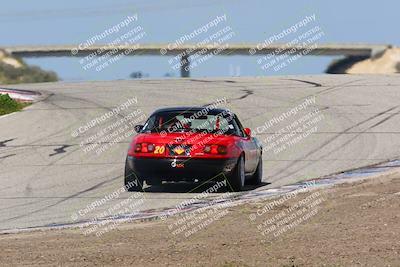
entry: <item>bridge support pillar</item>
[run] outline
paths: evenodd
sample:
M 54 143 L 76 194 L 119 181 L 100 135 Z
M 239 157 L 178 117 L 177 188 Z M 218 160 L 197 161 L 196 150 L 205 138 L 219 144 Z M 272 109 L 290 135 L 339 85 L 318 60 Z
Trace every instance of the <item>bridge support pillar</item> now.
M 181 65 L 181 77 L 183 78 L 190 77 L 190 65 L 189 56 L 185 54 L 181 56 L 180 67 Z

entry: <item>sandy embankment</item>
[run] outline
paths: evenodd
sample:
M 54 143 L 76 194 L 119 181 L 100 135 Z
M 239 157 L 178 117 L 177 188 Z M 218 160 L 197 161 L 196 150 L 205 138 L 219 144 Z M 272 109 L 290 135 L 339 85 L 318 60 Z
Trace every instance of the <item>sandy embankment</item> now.
M 24 66 L 17 60 L 9 55 L 4 51 L 0 49 L 0 62 L 13 66 L 15 68 L 20 68 Z
M 229 208 L 229 213 L 221 219 L 212 223 L 200 231 L 188 237 L 181 234 L 173 235 L 168 226 L 176 222 L 178 218 L 170 218 L 164 221 L 125 224 L 98 238 L 94 235 L 84 236 L 80 229 L 0 235 L 0 264 L 13 266 L 26 264 L 30 266 L 43 265 L 86 266 L 93 265 L 124 266 L 400 266 L 400 173 L 394 173 L 351 184 L 343 184 L 332 188 L 302 193 L 259 216 L 252 222 L 248 217 L 270 204 L 271 200 Z M 307 199 L 317 201 L 312 195 L 318 195 L 322 200 L 314 206 L 308 205 L 307 212 L 312 215 L 296 226 L 291 222 L 281 225 L 281 229 L 287 229 L 279 234 L 270 233 L 263 236 L 257 226 L 275 217 L 283 211 L 291 209 L 294 214 L 303 208 L 297 205 Z
M 391 48 L 386 50 L 383 54 L 377 57 L 364 60 L 356 63 L 348 69 L 347 69 L 346 73 L 353 74 L 385 74 L 400 73 L 400 48 Z

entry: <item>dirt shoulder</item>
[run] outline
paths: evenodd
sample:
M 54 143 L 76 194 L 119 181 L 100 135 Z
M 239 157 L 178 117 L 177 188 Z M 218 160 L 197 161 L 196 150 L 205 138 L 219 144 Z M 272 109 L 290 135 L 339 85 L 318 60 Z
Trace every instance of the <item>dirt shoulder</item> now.
M 400 266 L 400 172 L 350 184 L 343 184 L 333 188 L 302 193 L 283 199 L 269 200 L 233 207 L 219 211 L 219 219 L 210 223 L 187 237 L 182 233 L 172 232 L 183 217 L 143 223 L 127 223 L 99 237 L 95 235 L 83 235 L 81 229 L 0 235 L 0 264 L 10 266 L 25 265 L 110 266 L 282 266 Z

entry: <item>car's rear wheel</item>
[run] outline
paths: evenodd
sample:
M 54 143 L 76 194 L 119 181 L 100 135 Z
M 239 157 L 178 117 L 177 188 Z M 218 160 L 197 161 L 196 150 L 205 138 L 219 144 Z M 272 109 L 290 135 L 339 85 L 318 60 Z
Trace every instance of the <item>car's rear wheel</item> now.
M 263 167 L 262 157 L 260 157 L 259 162 L 257 166 L 257 168 L 255 172 L 248 181 L 249 184 L 254 185 L 260 185 L 262 183 L 262 179 Z
M 228 180 L 229 184 L 233 191 L 242 191 L 244 187 L 245 181 L 245 174 L 244 161 L 244 157 L 242 156 L 240 156 L 236 165 L 235 169 L 234 169 L 232 174 L 230 175 Z
M 128 162 L 126 159 L 125 167 L 124 180 L 124 184 L 127 191 L 133 192 L 138 191 L 142 191 L 143 189 L 143 180 L 138 177 L 129 166 Z

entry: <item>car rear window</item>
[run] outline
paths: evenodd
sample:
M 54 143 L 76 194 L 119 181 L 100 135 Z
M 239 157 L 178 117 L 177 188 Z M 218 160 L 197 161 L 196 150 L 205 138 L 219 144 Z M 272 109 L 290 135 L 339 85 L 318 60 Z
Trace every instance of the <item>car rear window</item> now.
M 172 133 L 173 132 L 199 132 L 218 133 L 230 135 L 236 134 L 237 127 L 234 122 L 231 115 L 220 113 L 203 115 L 193 111 L 186 111 L 184 112 L 165 112 L 152 115 L 144 125 L 143 132 L 159 132 L 164 131 Z

